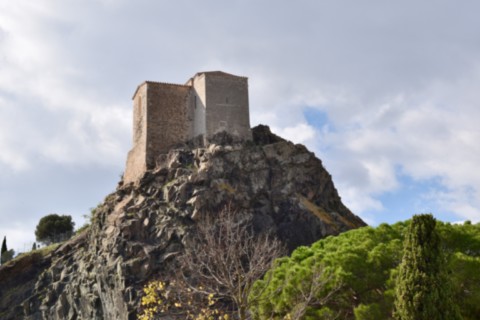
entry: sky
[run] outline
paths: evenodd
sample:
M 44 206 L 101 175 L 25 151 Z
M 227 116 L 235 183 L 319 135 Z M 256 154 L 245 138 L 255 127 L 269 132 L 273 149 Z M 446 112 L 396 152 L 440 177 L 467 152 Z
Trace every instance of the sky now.
M 7 236 L 7 246 L 18 251 L 29 250 L 34 240 L 34 230 L 40 218 L 51 213 L 71 215 L 79 228 L 84 223 L 86 214 L 115 189 L 124 169 L 127 154 L 132 145 L 132 96 L 138 84 L 146 80 L 184 84 L 196 72 L 220 70 L 249 78 L 250 120 L 252 125 L 268 124 L 275 133 L 296 143 L 304 144 L 319 157 L 329 172 L 344 203 L 371 226 L 405 220 L 417 213 L 433 213 L 440 221 L 480 221 L 480 18 L 480 2 L 467 0 L 457 1 L 303 0 L 299 1 L 275 0 L 132 1 L 122 0 L 0 0 L 0 237 Z

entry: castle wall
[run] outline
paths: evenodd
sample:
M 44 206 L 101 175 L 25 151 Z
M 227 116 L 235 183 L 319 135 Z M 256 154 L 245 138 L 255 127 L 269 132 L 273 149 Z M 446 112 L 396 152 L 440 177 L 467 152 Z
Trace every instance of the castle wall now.
M 192 101 L 191 88 L 188 86 L 160 83 L 149 82 L 147 92 L 147 113 L 148 123 L 147 127 L 146 160 L 146 164 L 148 169 L 154 168 L 159 154 L 167 152 L 170 147 L 190 138 L 193 118 L 193 114 L 191 114 L 191 107 Z
M 124 181 L 134 181 L 146 171 L 146 135 L 147 117 L 146 113 L 147 89 L 147 83 L 142 83 L 138 88 L 133 99 L 134 103 L 133 122 L 133 148 L 129 152 L 127 158 L 127 164 L 124 176 Z
M 245 140 L 250 140 L 251 138 L 249 115 L 248 88 L 248 79 L 246 78 L 223 74 L 222 73 L 205 73 L 206 99 L 206 135 L 207 139 L 214 134 L 224 130 L 229 133 Z
M 251 140 L 249 116 L 248 87 L 248 79 L 220 72 L 205 72 L 197 74 L 184 85 L 153 82 L 146 82 L 140 85 L 134 95 L 133 140 L 133 149 L 128 153 L 127 164 L 124 176 L 124 183 L 137 181 L 148 170 L 155 168 L 159 156 L 175 145 L 201 135 L 208 143 L 208 138 L 218 132 L 225 131 L 244 140 Z
M 194 114 L 193 129 L 192 138 L 206 133 L 206 93 L 205 76 L 203 73 L 202 75 L 195 77 L 189 82 L 192 87 L 193 91 L 194 99 L 194 108 L 193 112 Z

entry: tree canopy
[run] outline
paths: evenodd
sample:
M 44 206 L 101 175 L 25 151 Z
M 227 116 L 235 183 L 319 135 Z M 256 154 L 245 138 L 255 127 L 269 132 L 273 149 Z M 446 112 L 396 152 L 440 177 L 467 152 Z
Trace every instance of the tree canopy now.
M 5 257 L 5 255 L 7 252 L 8 251 L 6 241 L 6 236 L 5 236 L 2 242 L 1 250 L 0 255 L 0 263 L 2 264 L 6 262 Z
M 1 255 L 2 255 L 7 251 L 6 236 L 5 236 L 2 242 L 1 251 Z
M 46 216 L 41 218 L 36 228 L 35 234 L 36 240 L 43 243 L 47 245 L 58 242 L 66 240 L 72 236 L 74 228 L 74 223 L 71 216 L 67 215 L 50 214 Z
M 13 249 L 9 250 L 7 248 L 6 236 L 5 236 L 2 243 L 0 254 L 0 263 L 3 264 L 7 262 L 12 259 L 15 253 Z
M 392 319 L 393 315 L 396 281 L 398 277 L 400 264 L 404 254 L 403 243 L 411 221 L 391 225 L 383 224 L 375 228 L 365 227 L 322 239 L 309 247 L 300 247 L 293 252 L 291 256 L 278 259 L 273 269 L 262 279 L 255 283 L 254 292 L 262 297 L 252 308 L 254 319 L 366 319 L 370 320 L 383 319 Z M 480 251 L 480 224 L 472 224 L 454 225 L 436 222 L 436 230 L 441 240 L 439 249 L 445 253 L 444 264 L 452 271 L 448 275 L 452 282 L 453 302 L 460 306 L 462 319 L 476 319 L 480 313 Z M 323 284 L 316 288 L 314 294 L 309 294 L 313 270 L 320 270 L 317 282 Z M 299 308 L 305 309 L 301 317 L 295 317 Z M 305 296 L 315 296 L 305 305 Z
M 399 270 L 396 287 L 394 318 L 401 320 L 430 320 L 443 319 L 448 320 L 461 319 L 456 305 L 453 299 L 453 293 L 451 289 L 451 280 L 448 275 L 447 263 L 445 253 L 441 247 L 441 240 L 436 230 L 436 221 L 432 215 L 414 215 L 405 237 L 403 258 Z

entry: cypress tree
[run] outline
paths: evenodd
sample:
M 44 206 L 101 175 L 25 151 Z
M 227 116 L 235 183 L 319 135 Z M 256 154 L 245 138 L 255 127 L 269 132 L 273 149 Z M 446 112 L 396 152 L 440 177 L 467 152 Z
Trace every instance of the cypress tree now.
M 6 237 L 5 235 L 2 243 L 2 244 L 0 256 L 1 263 L 3 264 L 5 262 L 4 259 L 4 254 L 7 252 Z
M 404 240 L 404 254 L 400 266 L 396 285 L 394 318 L 400 320 L 452 320 L 461 319 L 458 309 L 454 302 L 450 281 L 447 270 L 446 257 L 441 247 L 439 235 L 435 229 L 436 221 L 431 214 L 414 215 Z

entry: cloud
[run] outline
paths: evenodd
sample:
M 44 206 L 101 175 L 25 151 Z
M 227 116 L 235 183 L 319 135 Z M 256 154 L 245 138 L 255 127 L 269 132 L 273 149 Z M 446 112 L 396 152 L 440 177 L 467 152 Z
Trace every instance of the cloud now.
M 303 123 L 299 123 L 290 127 L 280 128 L 272 127 L 271 130 L 276 134 L 282 137 L 292 141 L 296 143 L 304 144 L 312 141 L 316 137 L 316 132 L 314 128 L 307 124 Z
M 401 168 L 401 172 L 420 182 L 437 177 L 439 192 L 434 193 L 436 197 L 428 196 L 429 201 L 436 204 L 435 209 L 445 212 L 449 211 L 460 217 L 474 220 L 480 218 L 479 201 L 480 175 L 476 169 L 480 154 L 480 148 L 476 142 L 480 137 L 476 119 L 480 116 L 480 96 L 474 88 L 480 81 L 480 73 L 476 64 L 472 62 L 472 68 L 460 79 L 444 79 L 435 81 L 429 86 L 410 94 L 402 94 L 385 99 L 378 104 L 365 105 L 361 113 L 353 111 L 351 116 L 336 117 L 336 111 L 346 107 L 332 102 L 325 107 L 337 131 L 325 133 L 322 138 L 329 143 L 318 147 L 330 150 L 326 157 L 327 165 L 331 163 L 334 176 L 340 179 L 341 194 L 348 194 L 350 188 L 361 191 L 365 204 L 354 202 L 353 207 L 361 213 L 367 208 L 381 210 L 382 206 L 374 207 L 367 205 L 383 193 L 395 190 L 402 187 L 399 181 L 399 174 L 396 168 Z M 362 101 L 359 96 L 356 103 Z M 425 190 L 426 195 L 430 192 Z
M 100 184 L 98 172 L 112 168 L 104 177 L 113 186 L 124 165 L 126 154 L 131 145 L 131 96 L 137 85 L 146 79 L 182 83 L 196 72 L 206 70 L 221 70 L 249 77 L 252 126 L 261 123 L 270 125 L 274 131 L 315 151 L 330 172 L 342 198 L 353 211 L 369 221 L 378 223 L 390 215 L 386 195 L 402 194 L 408 183 L 420 185 L 426 181 L 435 182 L 404 201 L 426 204 L 418 208 L 439 210 L 446 219 L 480 218 L 480 173 L 475 169 L 480 159 L 478 124 L 480 99 L 480 44 L 477 33 L 479 4 L 474 1 L 437 1 L 434 7 L 429 2 L 327 1 L 306 0 L 301 2 L 237 0 L 225 2 L 211 0 L 195 3 L 188 1 L 120 1 L 96 0 L 60 2 L 51 0 L 36 2 L 20 0 L 0 2 L 0 173 L 2 177 L 0 203 L 9 203 L 0 214 L 3 223 L 9 222 L 3 212 L 13 212 L 23 219 L 34 212 L 34 202 L 26 209 L 9 201 L 19 193 L 26 199 L 38 192 L 54 206 L 56 199 L 45 196 L 54 191 L 50 186 L 22 192 L 37 172 L 53 173 L 55 167 L 67 178 L 66 183 L 89 189 L 94 181 Z M 81 212 L 73 206 L 64 209 Z M 98 201 L 93 195 L 86 202 Z M 79 170 L 83 176 L 72 175 Z
M 60 12 L 56 11 L 52 2 L 47 5 L 40 5 L 21 1 L 16 5 L 2 5 L 0 16 L 2 35 L 0 42 L 0 48 L 3 53 L 3 67 L 0 76 L 0 91 L 3 97 L 0 101 L 0 126 L 3 130 L 0 141 L 3 152 L 0 161 L 14 170 L 24 170 L 30 168 L 35 159 L 46 158 L 53 162 L 78 164 L 120 162 L 128 148 L 123 141 L 128 140 L 131 120 L 128 98 L 120 104 L 114 99 L 107 99 L 102 96 L 102 87 L 93 81 L 89 85 L 90 75 L 82 69 L 68 49 L 68 35 L 75 35 L 72 26 Z
M 7 239 L 6 237 L 7 242 L 7 246 L 8 250 L 14 249 L 16 255 L 21 252 L 26 252 L 31 250 L 33 245 L 33 241 L 31 241 L 31 237 L 29 233 L 25 228 L 25 226 L 19 225 L 13 227 L 11 224 L 8 229 L 6 228 L 0 228 L 0 235 L 8 234 Z M 3 236 L 2 239 L 3 242 Z

